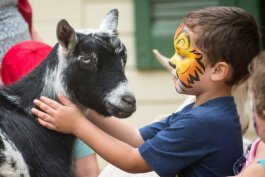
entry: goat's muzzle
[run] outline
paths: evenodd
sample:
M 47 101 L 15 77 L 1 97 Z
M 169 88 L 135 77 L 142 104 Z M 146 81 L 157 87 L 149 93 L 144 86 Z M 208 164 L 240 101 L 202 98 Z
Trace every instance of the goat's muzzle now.
M 119 104 L 113 104 L 109 103 L 108 106 L 108 112 L 112 115 L 118 118 L 126 118 L 132 115 L 136 110 L 136 101 L 135 96 L 131 93 L 127 93 L 123 95 L 122 95 L 120 99 Z

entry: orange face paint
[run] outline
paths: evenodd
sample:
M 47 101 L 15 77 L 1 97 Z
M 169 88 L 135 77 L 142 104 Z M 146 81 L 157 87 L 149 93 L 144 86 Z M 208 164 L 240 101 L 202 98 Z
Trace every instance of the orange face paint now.
M 200 80 L 200 76 L 204 73 L 205 69 L 202 53 L 195 47 L 194 48 L 192 39 L 188 33 L 186 27 L 182 24 L 181 24 L 176 31 L 174 38 L 174 42 L 175 52 L 174 56 L 171 58 L 169 63 L 175 70 L 175 75 L 176 73 L 182 90 L 186 88 L 192 88 L 192 84 L 194 84 L 194 81 L 198 81 Z

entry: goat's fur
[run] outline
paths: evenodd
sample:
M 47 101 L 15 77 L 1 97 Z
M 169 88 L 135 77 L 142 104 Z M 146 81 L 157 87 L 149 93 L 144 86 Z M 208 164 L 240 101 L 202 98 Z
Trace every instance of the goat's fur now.
M 0 177 L 69 177 L 74 175 L 71 169 L 71 153 L 75 136 L 63 134 L 42 127 L 30 111 L 33 106 L 33 100 L 43 95 L 53 99 L 58 100 L 57 96 L 60 92 L 65 95 L 78 105 L 83 111 L 88 108 L 96 110 L 100 114 L 107 116 L 113 115 L 120 118 L 124 118 L 130 116 L 135 110 L 135 99 L 133 94 L 128 90 L 127 81 L 124 71 L 127 56 L 125 47 L 119 39 L 117 35 L 118 11 L 114 9 L 108 13 L 98 29 L 96 30 L 84 30 L 77 32 L 70 26 L 66 20 L 62 20 L 58 23 L 57 30 L 57 38 L 59 43 L 56 45 L 46 59 L 31 73 L 15 84 L 5 88 L 0 93 Z

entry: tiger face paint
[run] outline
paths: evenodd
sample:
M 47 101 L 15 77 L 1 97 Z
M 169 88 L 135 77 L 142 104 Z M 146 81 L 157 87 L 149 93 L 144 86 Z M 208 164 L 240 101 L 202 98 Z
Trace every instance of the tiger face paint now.
M 197 48 L 193 46 L 193 42 L 192 39 L 188 33 L 186 27 L 182 24 L 181 24 L 176 31 L 174 38 L 174 42 L 175 52 L 174 56 L 170 59 L 169 63 L 174 69 L 172 74 L 175 76 L 176 82 L 176 89 L 179 93 L 183 93 L 187 88 L 192 88 L 195 81 L 199 81 L 201 76 L 202 75 L 203 75 L 205 71 L 205 67 L 202 54 Z

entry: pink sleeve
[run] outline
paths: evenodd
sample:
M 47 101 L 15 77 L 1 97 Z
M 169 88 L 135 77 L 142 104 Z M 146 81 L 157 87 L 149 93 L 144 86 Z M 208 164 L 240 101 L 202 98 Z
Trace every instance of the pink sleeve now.
M 252 143 L 251 148 L 247 155 L 246 156 L 246 162 L 242 170 L 246 168 L 252 163 L 255 158 L 256 154 L 256 151 L 258 146 L 261 141 L 259 138 Z

